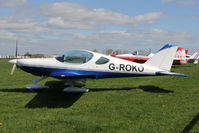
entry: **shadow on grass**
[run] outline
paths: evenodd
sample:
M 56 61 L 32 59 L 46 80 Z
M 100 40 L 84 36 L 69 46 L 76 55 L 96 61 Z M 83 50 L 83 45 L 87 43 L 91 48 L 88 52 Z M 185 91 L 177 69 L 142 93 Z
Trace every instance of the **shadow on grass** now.
M 27 108 L 41 108 L 45 107 L 50 108 L 67 108 L 71 106 L 80 98 L 82 94 L 70 95 L 66 94 L 62 92 L 54 92 L 52 93 L 38 93 L 29 103 L 24 106 Z
M 41 108 L 45 107 L 50 108 L 67 108 L 73 105 L 82 95 L 82 93 L 75 94 L 71 95 L 67 94 L 62 91 L 63 90 L 65 81 L 49 81 L 44 84 L 48 86 L 51 88 L 41 91 L 40 93 L 36 93 L 36 96 L 24 106 L 27 108 Z M 92 88 L 88 88 L 91 92 L 110 91 L 126 91 L 136 89 L 141 89 L 144 91 L 155 93 L 169 93 L 174 91 L 167 90 L 154 86 L 138 86 L 140 87 L 126 88 L 98 88 L 96 89 Z M 0 91 L 5 92 L 10 92 L 27 93 L 31 93 L 24 88 L 19 88 L 17 89 L 1 89 Z
M 63 90 L 65 81 L 49 81 L 48 83 L 47 81 L 45 85 L 49 86 L 51 88 L 38 92 L 32 92 L 37 94 L 36 95 L 31 101 L 30 101 L 24 106 L 27 108 L 41 108 L 45 107 L 50 108 L 67 108 L 73 105 L 82 95 L 81 93 L 76 94 L 72 95 L 67 94 L 62 91 Z M 25 88 L 15 88 L 13 89 L 0 89 L 0 92 L 4 92 L 19 93 L 32 93 Z
M 144 91 L 154 93 L 173 93 L 174 91 L 162 89 L 162 88 L 156 86 L 152 86 L 148 85 L 150 86 L 139 86 L 139 89 L 142 89 Z
M 91 88 L 86 88 L 89 89 L 90 92 L 95 92 L 108 91 L 123 91 L 137 89 L 135 88 L 99 88 L 95 89 Z
M 0 92 L 11 92 L 24 93 L 31 93 L 25 88 L 16 88 L 14 89 L 0 89 Z
M 49 81 L 44 84 L 50 87 L 50 88 L 37 94 L 25 107 L 30 108 L 40 108 L 44 107 L 51 108 L 67 108 L 73 105 L 82 95 L 82 93 L 75 94 L 73 95 L 67 94 L 62 91 L 63 90 L 65 81 Z
M 96 92 L 105 91 L 123 91 L 136 89 L 140 89 L 147 92 L 156 93 L 173 93 L 174 91 L 162 89 L 162 88 L 155 86 L 138 86 L 140 87 L 126 88 L 109 88 L 111 89 L 107 88 L 103 88 L 93 89 L 89 88 L 91 89 L 87 88 L 92 92 Z
M 186 126 L 183 130 L 182 133 L 189 133 L 190 131 L 199 120 L 199 113 L 189 122 L 188 126 L 187 124 Z

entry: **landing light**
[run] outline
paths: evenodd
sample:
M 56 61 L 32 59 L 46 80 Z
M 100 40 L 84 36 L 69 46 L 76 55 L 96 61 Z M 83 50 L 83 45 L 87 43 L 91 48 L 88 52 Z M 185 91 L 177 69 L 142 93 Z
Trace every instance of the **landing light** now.
M 65 77 L 65 75 L 61 75 L 61 77 Z

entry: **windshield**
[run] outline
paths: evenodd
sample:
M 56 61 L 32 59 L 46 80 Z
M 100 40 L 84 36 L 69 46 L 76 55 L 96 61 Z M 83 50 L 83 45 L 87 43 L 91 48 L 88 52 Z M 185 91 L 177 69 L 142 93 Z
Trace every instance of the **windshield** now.
M 89 52 L 85 51 L 77 50 L 72 50 L 74 51 L 70 51 L 66 53 L 61 56 L 56 57 L 56 59 L 60 61 L 61 62 L 65 63 L 78 64 L 82 64 L 88 62 L 93 56 L 93 54 Z

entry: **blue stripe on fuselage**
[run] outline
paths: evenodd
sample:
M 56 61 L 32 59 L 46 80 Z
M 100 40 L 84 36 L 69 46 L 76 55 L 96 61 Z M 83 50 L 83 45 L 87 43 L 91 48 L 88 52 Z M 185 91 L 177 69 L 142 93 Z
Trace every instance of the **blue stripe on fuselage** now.
M 98 79 L 101 78 L 124 77 L 142 76 L 147 76 L 143 74 L 121 73 L 111 72 L 96 71 L 80 70 L 64 69 L 52 68 L 34 67 L 24 66 L 20 66 L 20 68 L 24 71 L 25 71 L 34 75 L 41 76 L 48 76 L 61 79 L 76 78 L 94 78 Z

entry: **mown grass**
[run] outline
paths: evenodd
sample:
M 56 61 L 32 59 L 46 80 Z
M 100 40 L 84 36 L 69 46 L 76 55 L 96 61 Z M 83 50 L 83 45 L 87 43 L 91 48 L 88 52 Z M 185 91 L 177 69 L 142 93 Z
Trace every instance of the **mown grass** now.
M 97 80 L 96 85 L 93 80 L 87 80 L 86 88 L 90 88 L 91 92 L 77 95 L 67 95 L 62 92 L 64 81 L 56 80 L 58 79 L 49 78 L 41 82 L 41 84 L 45 84 L 50 86 L 50 89 L 44 91 L 39 93 L 31 93 L 26 91 L 25 86 L 31 83 L 31 80 L 39 78 L 24 72 L 20 70 L 16 70 L 13 78 L 8 77 L 12 66 L 6 62 L 8 60 L 0 60 L 0 123 L 3 123 L 0 127 L 0 133 L 25 133 L 29 132 L 37 133 L 41 133 L 90 132 L 92 133 L 97 132 L 103 133 L 107 132 L 116 133 L 174 133 L 199 132 L 199 78 L 199 65 L 194 65 L 174 66 L 172 71 L 189 75 L 191 77 L 185 77 L 165 76 L 121 78 Z

